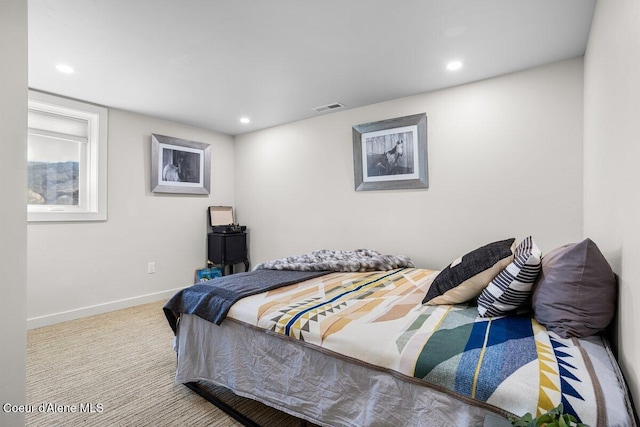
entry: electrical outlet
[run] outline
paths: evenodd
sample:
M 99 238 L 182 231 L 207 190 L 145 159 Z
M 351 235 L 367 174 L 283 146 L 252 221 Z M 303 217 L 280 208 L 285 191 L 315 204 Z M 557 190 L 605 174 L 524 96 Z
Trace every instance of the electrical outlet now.
M 148 268 L 147 272 L 150 274 L 152 274 L 156 272 L 156 269 L 155 262 L 149 262 L 148 264 Z

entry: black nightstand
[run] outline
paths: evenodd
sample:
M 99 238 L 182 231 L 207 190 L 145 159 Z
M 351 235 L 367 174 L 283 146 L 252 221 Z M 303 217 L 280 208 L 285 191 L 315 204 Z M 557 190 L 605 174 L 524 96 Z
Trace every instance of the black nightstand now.
M 222 275 L 224 276 L 226 272 L 226 266 L 230 266 L 230 274 L 233 274 L 233 269 L 235 264 L 243 263 L 245 267 L 245 271 L 249 270 L 248 254 L 246 240 L 246 232 L 239 232 L 235 233 L 208 233 L 208 259 L 214 264 L 222 265 Z

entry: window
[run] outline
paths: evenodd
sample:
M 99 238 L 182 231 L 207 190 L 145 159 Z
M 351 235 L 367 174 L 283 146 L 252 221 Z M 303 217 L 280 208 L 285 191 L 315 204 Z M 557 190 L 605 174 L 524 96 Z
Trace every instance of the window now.
M 107 214 L 107 130 L 108 110 L 103 107 L 33 91 L 29 91 L 28 111 L 28 221 L 69 221 L 106 220 Z

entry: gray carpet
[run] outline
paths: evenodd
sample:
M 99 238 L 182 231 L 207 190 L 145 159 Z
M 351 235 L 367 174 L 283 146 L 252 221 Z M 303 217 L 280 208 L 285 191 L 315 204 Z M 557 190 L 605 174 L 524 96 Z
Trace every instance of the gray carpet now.
M 163 301 L 28 331 L 27 382 L 27 403 L 33 406 L 34 413 L 26 414 L 26 426 L 203 426 L 224 427 L 242 425 L 184 386 L 174 383 L 176 357 L 171 344 L 173 336 L 162 311 Z M 215 388 L 220 398 L 263 426 L 300 426 L 299 420 L 254 401 L 238 397 L 221 388 Z

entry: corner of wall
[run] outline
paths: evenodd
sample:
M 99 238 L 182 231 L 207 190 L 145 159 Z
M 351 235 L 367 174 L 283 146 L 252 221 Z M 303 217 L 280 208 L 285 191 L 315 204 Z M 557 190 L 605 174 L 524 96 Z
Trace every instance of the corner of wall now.
M 0 243 L 0 326 L 3 343 L 0 347 L 0 404 L 22 405 L 26 400 L 26 214 L 26 194 L 23 186 L 15 184 L 26 178 L 27 80 L 28 73 L 27 28 L 27 2 L 22 0 L 3 0 L 0 4 L 0 77 L 0 171 Z M 4 426 L 24 426 L 24 414 L 17 411 L 6 411 L 2 409 L 0 413 L 0 423 Z

